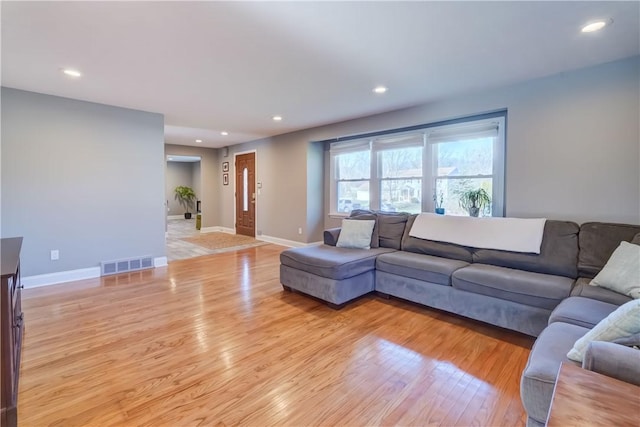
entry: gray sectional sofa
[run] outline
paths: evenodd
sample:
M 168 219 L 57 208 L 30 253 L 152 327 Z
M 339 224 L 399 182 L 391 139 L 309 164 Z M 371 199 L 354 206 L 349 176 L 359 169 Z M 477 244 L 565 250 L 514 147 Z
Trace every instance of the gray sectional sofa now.
M 285 290 L 302 292 L 325 301 L 334 307 L 339 307 L 356 298 L 374 291 L 386 297 L 391 296 L 407 300 L 538 337 L 533 347 L 521 381 L 521 397 L 528 416 L 528 425 L 545 425 L 558 370 L 562 362 L 575 363 L 565 357 L 577 339 L 619 306 L 632 298 L 606 289 L 589 285 L 589 281 L 600 271 L 622 240 L 640 244 L 640 226 L 591 222 L 580 225 L 572 222 L 548 220 L 545 225 L 540 255 L 466 247 L 448 243 L 419 239 L 408 235 L 416 215 L 363 211 L 353 211 L 351 217 L 368 219 L 375 213 L 376 224 L 370 250 L 335 247 L 341 229 L 325 230 L 324 244 L 286 250 L 281 253 L 280 279 Z M 640 385 L 640 351 L 616 344 L 593 343 L 587 352 L 583 366 Z

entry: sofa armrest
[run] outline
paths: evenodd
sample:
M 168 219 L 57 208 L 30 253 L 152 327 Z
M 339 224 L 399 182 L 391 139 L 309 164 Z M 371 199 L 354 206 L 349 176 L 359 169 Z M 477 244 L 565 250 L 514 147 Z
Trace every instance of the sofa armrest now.
M 332 246 L 336 246 L 338 239 L 340 234 L 341 228 L 334 228 L 332 229 L 328 229 L 324 231 L 324 244 Z
M 582 368 L 589 370 L 630 383 L 640 386 L 640 350 L 610 342 L 594 341 L 590 343 L 585 352 Z

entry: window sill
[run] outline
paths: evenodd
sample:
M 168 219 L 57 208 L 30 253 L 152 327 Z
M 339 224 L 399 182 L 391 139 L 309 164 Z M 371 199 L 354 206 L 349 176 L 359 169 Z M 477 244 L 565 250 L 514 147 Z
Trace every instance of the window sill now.
M 349 214 L 345 213 L 329 213 L 328 216 L 333 219 L 341 219 L 348 218 L 349 216 Z

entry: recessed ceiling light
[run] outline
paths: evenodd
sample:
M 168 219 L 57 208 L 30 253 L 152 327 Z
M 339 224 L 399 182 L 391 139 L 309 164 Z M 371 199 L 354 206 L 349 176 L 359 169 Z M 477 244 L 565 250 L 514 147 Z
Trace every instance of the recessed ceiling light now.
M 74 77 L 81 77 L 82 75 L 79 71 L 71 69 L 63 69 L 63 73 L 69 76 Z
M 373 89 L 373 91 L 374 93 L 381 94 L 385 93 L 388 89 L 386 87 L 382 86 L 378 86 Z
M 223 136 L 227 136 L 228 134 L 228 132 L 226 131 L 222 131 L 221 134 Z
M 273 116 L 273 120 L 276 121 L 281 121 L 282 119 L 282 117 L 277 115 L 275 116 Z
M 196 139 L 195 141 L 196 143 L 200 143 L 203 141 L 200 139 Z
M 602 21 L 598 21 L 592 22 L 582 27 L 581 32 L 586 33 L 594 32 L 600 30 L 606 26 L 609 23 L 603 20 Z M 610 24 L 613 21 L 609 21 Z

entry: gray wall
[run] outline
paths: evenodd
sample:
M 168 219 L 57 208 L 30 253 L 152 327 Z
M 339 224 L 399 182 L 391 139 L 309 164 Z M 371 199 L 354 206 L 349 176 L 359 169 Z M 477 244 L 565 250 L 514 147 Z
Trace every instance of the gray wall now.
M 191 179 L 192 187 L 196 194 L 197 200 L 200 200 L 201 194 L 201 168 L 200 161 L 191 163 L 191 172 L 192 176 Z M 196 209 L 196 206 L 193 207 Z
M 638 123 L 640 112 L 640 58 L 636 57 L 510 86 L 451 98 L 411 108 L 296 132 L 230 147 L 231 152 L 258 150 L 258 181 L 263 181 L 263 190 L 259 199 L 258 224 L 263 234 L 301 242 L 321 241 L 321 229 L 340 225 L 340 220 L 328 218 L 328 161 L 324 162 L 324 182 L 322 194 L 314 172 L 317 147 L 312 142 L 330 138 L 429 123 L 507 108 L 506 215 L 518 217 L 542 217 L 571 220 L 578 222 L 597 221 L 640 223 L 640 139 Z M 221 224 L 233 228 L 233 191 L 231 186 L 222 190 Z M 318 219 L 317 208 L 322 202 L 324 214 Z M 302 237 L 297 234 L 297 228 L 305 226 Z
M 302 242 L 312 241 L 307 228 L 307 157 L 308 141 L 299 132 L 229 147 L 229 157 L 219 161 L 230 161 L 230 182 L 228 186 L 221 186 L 221 226 L 234 228 L 234 156 L 239 153 L 256 150 L 256 180 L 262 184 L 256 200 L 256 234 Z M 298 228 L 302 228 L 302 235 L 298 234 Z M 322 197 L 319 192 L 314 197 Z M 314 240 L 319 240 L 317 236 L 313 236 Z
M 307 221 L 306 228 L 308 231 L 308 236 L 307 240 L 310 242 L 316 240 L 321 241 L 324 228 L 324 163 L 324 143 L 316 142 L 309 144 L 307 154 Z
M 221 167 L 218 160 L 218 150 L 209 148 L 167 144 L 165 147 L 165 155 L 199 156 L 201 158 L 199 174 L 201 178 L 199 186 L 194 182 L 194 190 L 201 201 L 202 217 L 202 228 L 212 227 L 221 225 L 220 216 L 220 187 L 222 184 L 221 171 Z M 175 213 L 169 212 L 172 216 Z
M 168 201 L 168 215 L 181 215 L 185 213 L 185 210 L 175 198 L 175 188 L 178 186 L 187 186 L 193 188 L 199 201 L 200 196 L 200 162 L 183 162 L 167 161 L 167 166 L 165 172 L 165 196 Z M 195 202 L 191 212 L 195 214 Z
M 164 124 L 162 115 L 10 89 L 2 88 L 1 96 L 2 148 L 1 190 L 2 208 L 2 237 L 24 236 L 21 264 L 23 277 L 98 266 L 100 261 L 146 255 L 156 257 L 165 256 L 164 225 L 164 165 L 163 140 Z M 49 254 L 52 249 L 60 250 L 60 260 L 51 262 Z

